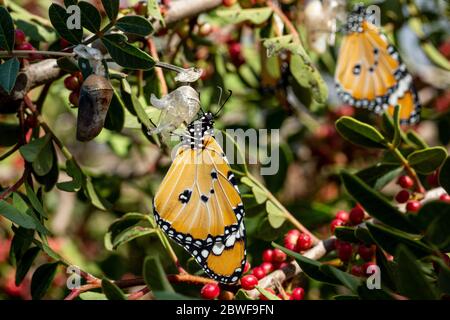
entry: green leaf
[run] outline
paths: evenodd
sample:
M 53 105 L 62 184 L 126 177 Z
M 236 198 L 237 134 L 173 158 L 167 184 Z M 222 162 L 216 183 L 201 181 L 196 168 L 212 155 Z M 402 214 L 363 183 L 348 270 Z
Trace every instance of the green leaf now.
M 268 214 L 268 219 L 271 226 L 276 229 L 281 227 L 285 221 L 287 219 L 286 218 L 285 214 L 270 200 L 266 202 L 266 210 Z
M 30 207 L 29 209 L 28 203 L 24 200 L 20 194 L 15 192 L 14 194 L 13 192 L 13 206 L 22 213 L 31 217 L 34 223 L 35 227 L 36 230 L 41 233 L 45 235 L 46 235 L 50 234 L 50 230 L 49 232 L 37 217 L 34 212 Z
M 118 34 L 107 34 L 102 37 L 102 41 L 105 46 L 113 59 L 117 63 L 123 67 L 130 69 L 140 69 L 147 70 L 152 69 L 155 63 L 153 59 L 150 55 L 136 47 L 127 43 L 127 39 L 124 35 Z
M 49 8 L 49 17 L 51 22 L 59 36 L 63 38 L 72 44 L 80 44 L 82 40 L 83 32 L 82 28 L 78 29 L 68 29 L 67 25 L 67 21 L 70 15 L 66 11 L 66 9 L 54 3 L 52 3 Z
M 83 300 L 107 300 L 106 296 L 104 294 L 96 292 L 92 292 L 88 291 L 89 292 L 84 292 L 80 294 L 80 298 Z
M 360 241 L 361 240 L 357 238 L 355 234 L 355 229 L 351 227 L 337 227 L 335 230 L 335 236 L 340 240 L 347 242 L 355 243 L 359 243 Z
M 410 164 L 418 173 L 425 174 L 430 174 L 436 170 L 442 165 L 445 160 L 447 156 L 447 152 L 445 148 L 441 147 L 431 147 L 421 150 L 415 151 L 408 155 L 407 159 Z
M 342 181 L 347 191 L 357 202 L 361 204 L 368 213 L 373 217 L 388 225 L 407 232 L 415 231 L 414 227 L 404 215 L 394 207 L 390 203 L 383 195 L 371 188 L 359 178 L 345 171 L 344 170 L 341 174 Z
M 258 204 L 262 204 L 266 202 L 267 200 L 267 195 L 265 191 L 260 188 L 257 184 L 247 177 L 245 176 L 241 178 L 241 182 L 249 186 L 252 190 L 253 196 L 254 194 L 255 199 Z
M 235 295 L 235 300 L 254 300 L 250 298 L 245 290 L 241 289 L 239 289 Z
M 62 57 L 57 59 L 57 63 L 58 67 L 65 71 L 69 73 L 72 73 L 80 71 L 77 60 L 74 59 L 76 58 L 70 57 Z
M 424 149 L 429 147 L 428 146 L 426 142 L 414 131 L 413 130 L 409 130 L 407 133 L 407 139 L 417 147 L 420 149 Z
M 121 132 L 124 126 L 125 118 L 125 112 L 123 102 L 118 94 L 116 90 L 115 90 L 106 116 L 104 128 L 111 130 L 118 132 Z
M 21 227 L 17 228 L 13 227 L 14 232 L 14 236 L 11 243 L 11 247 L 9 256 L 11 261 L 16 264 L 21 260 L 24 254 L 28 249 L 33 241 L 35 232 L 34 230 Z
M 102 279 L 102 288 L 103 292 L 108 299 L 109 300 L 126 300 L 126 298 L 124 294 L 120 288 L 112 282 L 106 279 Z
M 150 228 L 139 226 L 134 226 L 125 230 L 119 234 L 113 239 L 112 240 L 112 248 L 115 249 L 120 246 L 136 238 L 151 234 L 156 232 L 156 230 L 152 228 Z
M 10 94 L 15 85 L 18 73 L 20 68 L 20 64 L 17 58 L 15 56 L 14 58 L 7 60 L 2 64 L 0 66 L 0 86 L 9 94 Z
M 158 257 L 156 256 L 149 256 L 145 258 L 143 266 L 143 273 L 144 279 L 148 287 L 154 292 L 156 291 L 175 292 L 170 283 Z
M 14 47 L 15 34 L 14 29 L 14 25 L 11 16 L 5 7 L 1 6 L 0 7 L 0 47 L 8 51 L 12 51 Z
M 401 246 L 398 250 L 397 258 L 398 266 L 396 274 L 397 287 L 399 293 L 413 300 L 434 300 L 438 298 L 430 282 L 426 278 L 418 261 L 405 247 Z
M 386 148 L 386 142 L 384 138 L 380 132 L 374 127 L 350 117 L 344 116 L 336 121 L 336 128 L 340 135 L 347 140 L 352 143 L 361 146 L 369 148 Z
M 46 136 L 32 140 L 27 144 L 23 146 L 19 149 L 21 153 L 25 160 L 31 163 L 35 161 L 39 156 L 39 155 L 43 150 L 50 139 L 50 135 L 46 135 Z
M 47 217 L 47 216 L 41 203 L 37 196 L 27 182 L 26 184 L 25 182 L 25 186 L 28 199 L 32 205 L 35 210 L 43 217 Z
M 403 169 L 404 168 L 400 166 L 395 164 L 387 164 L 379 163 L 375 165 L 362 170 L 355 175 L 368 185 L 376 190 L 380 190 L 393 180 L 397 178 Z
M 439 184 L 446 190 L 449 195 L 450 193 L 450 157 L 447 157 L 442 167 L 441 168 L 439 176 Z
M 32 164 L 33 170 L 36 174 L 40 176 L 44 176 L 50 172 L 52 168 L 53 164 L 54 160 L 55 162 L 54 155 L 54 147 L 50 139 L 48 139 L 46 143 L 37 155 L 36 159 L 34 160 Z
M 394 136 L 392 141 L 392 145 L 395 147 L 397 147 L 400 145 L 401 141 L 401 137 L 400 118 L 400 107 L 398 104 L 394 109 L 394 117 L 393 115 L 394 123 L 393 121 L 394 127 Z
M 142 36 L 147 36 L 153 32 L 153 27 L 149 21 L 142 16 L 134 15 L 129 15 L 123 17 L 118 20 L 115 26 L 119 29 L 125 32 L 134 34 Z
M 120 0 L 102 0 L 102 3 L 106 13 L 111 22 L 116 20 L 119 10 Z
M 390 228 L 384 226 L 367 223 L 367 227 L 373 239 L 375 240 L 376 244 L 392 255 L 394 255 L 399 245 L 402 244 L 408 247 L 415 255 L 419 257 L 423 257 L 432 254 L 432 249 L 427 247 L 426 245 L 421 242 L 419 237 L 415 236 Z
M 262 8 L 258 8 L 244 9 L 239 8 L 237 9 L 233 9 L 219 10 L 216 12 L 217 16 L 223 19 L 225 23 L 230 24 L 237 24 L 242 22 L 247 21 L 251 22 L 255 24 L 260 24 L 268 20 L 272 14 L 272 10 L 267 7 Z
M 289 250 L 284 247 L 272 242 L 272 244 L 274 247 L 279 249 L 295 259 L 301 268 L 304 273 L 311 278 L 318 281 L 323 282 L 334 285 L 342 283 L 335 278 L 329 275 L 320 270 L 322 263 L 308 258 L 300 254 L 293 251 Z
M 1 215 L 10 220 L 14 223 L 24 228 L 29 229 L 35 229 L 36 227 L 34 220 L 32 217 L 20 211 L 16 208 L 5 201 L 4 200 L 0 200 L 0 215 Z
M 99 209 L 104 210 L 106 211 L 110 204 L 108 204 L 105 200 L 100 197 L 91 181 L 90 177 L 88 177 L 85 182 L 85 183 L 84 187 L 86 196 L 90 199 L 92 204 Z
M 99 12 L 95 6 L 85 1 L 80 1 L 78 4 L 79 7 L 81 12 L 81 23 L 83 27 L 87 29 L 93 33 L 97 33 L 100 29 L 101 25 L 101 16 Z
M 291 57 L 290 70 L 298 84 L 303 87 L 311 90 L 312 99 L 319 104 L 323 104 L 326 102 L 328 94 L 328 87 L 310 58 L 301 43 L 294 43 L 291 35 L 265 39 L 263 43 L 266 48 L 267 48 L 269 56 L 273 56 L 281 51 L 289 51 L 294 55 Z
M 359 287 L 361 283 L 361 279 L 354 276 L 346 272 L 340 270 L 335 267 L 328 265 L 322 264 L 319 269 L 323 272 L 340 281 L 343 285 L 349 289 L 354 293 L 358 293 L 358 287 Z
M 160 8 L 158 2 L 158 0 L 148 0 L 147 3 L 148 11 L 148 15 L 154 19 L 161 22 L 162 26 L 165 27 L 165 22 L 163 17 L 162 16 Z
M 17 265 L 16 273 L 15 278 L 15 282 L 16 286 L 19 286 L 22 282 L 28 272 L 34 261 L 40 251 L 40 247 L 33 247 L 29 249 L 28 249 L 24 254 Z
M 83 181 L 84 176 L 81 170 L 72 158 L 68 160 L 66 160 L 66 171 L 69 176 L 73 178 L 72 179 L 71 181 L 62 182 L 57 184 L 58 189 L 69 192 L 73 192 L 78 191 L 81 189 Z
M 439 269 L 438 277 L 438 281 L 437 281 L 439 289 L 444 293 L 448 295 L 450 294 L 450 269 L 446 262 L 441 259 L 436 259 L 438 260 L 435 260 L 438 265 Z
M 450 235 L 448 231 L 450 228 L 450 204 L 440 201 L 433 201 L 425 204 L 419 211 L 417 215 L 412 217 L 414 222 L 416 222 L 421 230 L 424 230 L 425 237 L 427 241 L 437 246 L 442 252 L 446 252 L 450 251 Z
M 267 290 L 259 286 L 256 286 L 256 289 L 264 296 L 269 300 L 282 300 L 279 297 Z
M 30 289 L 33 300 L 38 300 L 42 298 L 45 294 L 50 286 L 53 280 L 56 273 L 59 262 L 50 263 L 44 264 L 37 268 L 32 277 L 31 284 L 31 289 Z

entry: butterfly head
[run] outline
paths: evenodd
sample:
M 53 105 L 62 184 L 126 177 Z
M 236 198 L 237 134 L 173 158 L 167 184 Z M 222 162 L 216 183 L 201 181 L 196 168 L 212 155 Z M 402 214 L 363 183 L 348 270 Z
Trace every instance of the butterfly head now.
M 362 25 L 363 21 L 367 18 L 366 8 L 365 6 L 361 4 L 356 4 L 352 12 L 348 15 L 347 21 L 343 31 L 348 34 L 351 33 L 359 32 L 359 33 L 363 32 L 363 28 Z

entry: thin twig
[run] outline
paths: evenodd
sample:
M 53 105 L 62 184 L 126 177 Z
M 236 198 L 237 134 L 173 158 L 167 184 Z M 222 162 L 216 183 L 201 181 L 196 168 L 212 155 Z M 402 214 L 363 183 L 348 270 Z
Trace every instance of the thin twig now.
M 161 94 L 164 96 L 168 93 L 168 89 L 167 84 L 165 80 L 163 72 L 161 68 L 156 68 L 155 71 L 157 77 L 160 83 Z M 151 55 L 154 59 L 154 60 L 159 62 L 159 58 L 158 53 L 156 47 L 152 38 L 147 38 L 147 45 L 149 49 Z
M 301 43 L 302 42 L 298 32 L 294 25 L 292 23 L 277 4 L 276 4 L 271 0 L 266 1 L 268 7 L 269 7 L 280 17 L 284 24 L 289 30 L 293 37 L 293 42 Z

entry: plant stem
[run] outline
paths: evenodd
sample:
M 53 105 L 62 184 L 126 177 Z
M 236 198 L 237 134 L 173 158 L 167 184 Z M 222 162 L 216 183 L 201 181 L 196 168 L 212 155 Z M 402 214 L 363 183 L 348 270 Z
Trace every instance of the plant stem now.
M 253 182 L 258 185 L 258 187 L 262 189 L 265 193 L 268 199 L 274 203 L 283 213 L 284 214 L 286 219 L 299 230 L 309 235 L 311 238 L 314 244 L 319 243 L 321 239 L 319 239 L 314 235 L 294 217 L 279 201 L 270 191 L 251 174 L 247 172 L 247 177 Z
M 281 19 L 286 27 L 292 35 L 293 37 L 293 42 L 296 43 L 302 43 L 301 39 L 298 32 L 295 27 L 289 19 L 279 7 L 271 0 L 267 0 L 266 2 L 268 7 L 270 7 Z
M 5 159 L 11 155 L 20 148 L 20 144 L 17 144 L 15 145 L 10 149 L 0 156 L 0 161 L 4 160 Z
M 15 57 L 13 56 L 20 57 L 28 57 L 32 55 L 43 55 L 47 56 L 66 57 L 71 57 L 75 55 L 74 53 L 62 52 L 51 51 L 31 50 L 13 50 L 10 52 L 4 51 L 0 51 L 0 58 L 7 57 Z
M 399 159 L 408 175 L 413 179 L 415 186 L 417 192 L 421 193 L 425 193 L 425 190 L 420 181 L 415 171 L 410 165 L 408 161 L 402 154 L 399 149 L 390 143 L 387 144 L 387 145 L 390 151 Z
M 155 68 L 155 72 L 160 84 L 160 87 L 162 96 L 167 95 L 168 91 L 167 83 L 166 83 L 163 72 L 162 72 L 161 68 L 157 68 L 156 70 Z M 153 57 L 155 61 L 159 62 L 159 59 L 157 50 L 153 40 L 151 38 L 147 38 L 147 45 L 151 55 Z

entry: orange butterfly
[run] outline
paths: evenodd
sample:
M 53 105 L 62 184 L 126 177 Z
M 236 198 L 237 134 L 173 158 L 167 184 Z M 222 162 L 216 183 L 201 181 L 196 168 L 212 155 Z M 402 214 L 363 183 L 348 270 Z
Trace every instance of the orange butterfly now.
M 219 282 L 230 283 L 236 282 L 242 274 L 246 260 L 244 214 L 244 209 L 238 188 L 233 174 L 222 149 L 215 139 L 213 133 L 214 114 L 210 113 L 205 113 L 200 119 L 192 123 L 187 127 L 188 133 L 181 137 L 181 145 L 177 152 L 176 156 L 154 199 L 154 210 L 155 218 L 159 226 L 169 237 L 175 241 L 191 254 L 209 276 Z
M 400 120 L 402 124 L 414 124 L 420 120 L 420 106 L 417 95 L 412 82 L 412 77 L 402 62 L 398 53 L 374 24 L 368 21 L 368 15 L 364 6 L 358 6 L 349 16 L 344 29 L 345 35 L 342 41 L 335 74 L 335 80 L 338 95 L 344 102 L 356 107 L 363 107 L 380 114 L 387 110 L 392 115 L 395 105 L 401 105 Z

